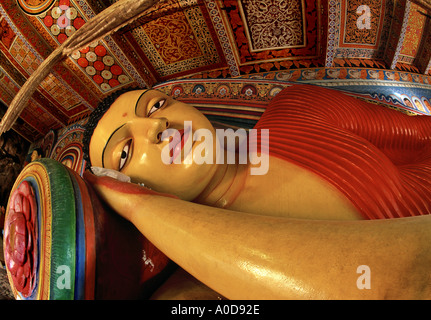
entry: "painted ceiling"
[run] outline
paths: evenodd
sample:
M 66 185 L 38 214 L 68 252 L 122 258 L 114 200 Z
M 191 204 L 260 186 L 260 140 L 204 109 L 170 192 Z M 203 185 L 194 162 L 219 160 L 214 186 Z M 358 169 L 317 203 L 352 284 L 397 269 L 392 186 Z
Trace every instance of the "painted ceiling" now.
M 152 87 L 163 82 L 185 78 L 239 78 L 272 73 L 291 81 L 338 79 L 342 78 L 405 81 L 406 85 L 415 84 L 427 90 L 431 89 L 431 0 L 425 0 L 223 0 L 163 0 L 136 21 L 112 34 L 77 51 L 56 66 L 42 83 L 13 127 L 18 133 L 31 142 L 45 136 L 51 129 L 57 130 L 86 117 L 104 97 L 123 87 Z M 23 84 L 49 54 L 89 20 L 115 1 L 108 0 L 0 0 L 0 99 L 5 110 Z

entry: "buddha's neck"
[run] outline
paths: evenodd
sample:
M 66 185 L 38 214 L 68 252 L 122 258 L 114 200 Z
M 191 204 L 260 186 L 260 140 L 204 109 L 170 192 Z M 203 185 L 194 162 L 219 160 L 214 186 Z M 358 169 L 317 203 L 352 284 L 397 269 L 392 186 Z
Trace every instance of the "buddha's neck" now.
M 235 200 L 243 188 L 246 179 L 248 166 L 243 164 L 233 163 L 235 164 L 226 164 L 219 164 L 212 180 L 204 190 L 193 202 L 221 208 L 228 208 Z

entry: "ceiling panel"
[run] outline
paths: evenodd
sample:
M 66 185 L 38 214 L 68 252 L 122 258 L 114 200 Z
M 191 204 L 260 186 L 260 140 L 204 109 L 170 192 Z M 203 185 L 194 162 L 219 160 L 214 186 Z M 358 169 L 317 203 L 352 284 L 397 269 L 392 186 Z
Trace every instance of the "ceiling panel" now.
M 428 0 L 254 0 L 166 0 L 160 2 L 137 20 L 111 35 L 82 48 L 54 67 L 35 93 L 13 128 L 31 142 L 44 136 L 52 129 L 59 129 L 86 117 L 104 97 L 123 87 L 151 87 L 170 80 L 198 77 L 233 78 L 268 73 L 278 73 L 280 78 L 293 71 L 297 72 L 289 79 L 301 81 L 311 74 L 321 74 L 323 80 L 352 73 L 370 74 L 369 69 L 375 69 L 378 74 L 389 69 L 408 72 L 406 77 L 414 81 L 414 74 L 430 75 L 431 57 L 430 4 Z M 24 83 L 50 53 L 93 17 L 112 4 L 115 0 L 0 0 L 0 99 L 7 107 Z
M 204 1 L 189 2 L 181 1 L 168 3 L 163 9 L 167 13 L 155 19 L 150 15 L 139 21 L 140 25 L 127 28 L 125 32 L 119 32 L 122 36 L 126 37 L 129 44 L 133 49 L 135 54 L 139 56 L 152 74 L 156 82 L 162 81 L 176 77 L 206 70 L 221 68 L 227 66 L 219 41 L 207 10 Z
M 258 72 L 262 69 L 266 71 L 288 69 L 295 66 L 299 67 L 320 66 L 324 65 L 324 58 L 326 47 L 326 1 L 310 1 L 298 0 L 292 1 L 258 0 L 256 1 L 224 1 L 223 14 L 224 22 L 228 29 L 235 55 L 242 73 Z

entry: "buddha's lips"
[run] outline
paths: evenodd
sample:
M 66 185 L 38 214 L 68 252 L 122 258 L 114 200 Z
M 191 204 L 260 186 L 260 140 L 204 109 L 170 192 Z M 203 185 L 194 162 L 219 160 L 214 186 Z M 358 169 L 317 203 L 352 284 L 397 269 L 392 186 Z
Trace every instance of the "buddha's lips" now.
M 170 143 L 173 147 L 170 151 L 171 163 L 179 156 L 181 156 L 181 153 L 184 148 L 185 144 L 185 143 L 189 137 L 189 133 L 190 131 L 189 129 L 186 133 L 184 129 L 180 129 L 182 130 L 178 130 L 180 139 L 178 139 L 178 134 L 174 135 L 172 139 L 173 139 Z

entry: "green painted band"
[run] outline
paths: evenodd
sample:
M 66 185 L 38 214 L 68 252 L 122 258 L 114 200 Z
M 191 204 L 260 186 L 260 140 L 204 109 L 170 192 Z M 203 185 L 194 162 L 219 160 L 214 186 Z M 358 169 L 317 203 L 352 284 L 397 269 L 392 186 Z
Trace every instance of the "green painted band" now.
M 76 257 L 76 225 L 75 198 L 73 185 L 68 172 L 65 166 L 54 160 L 45 158 L 39 160 L 46 170 L 49 178 L 49 189 L 51 197 L 52 224 L 51 235 L 52 240 L 51 251 L 50 300 L 74 300 Z

